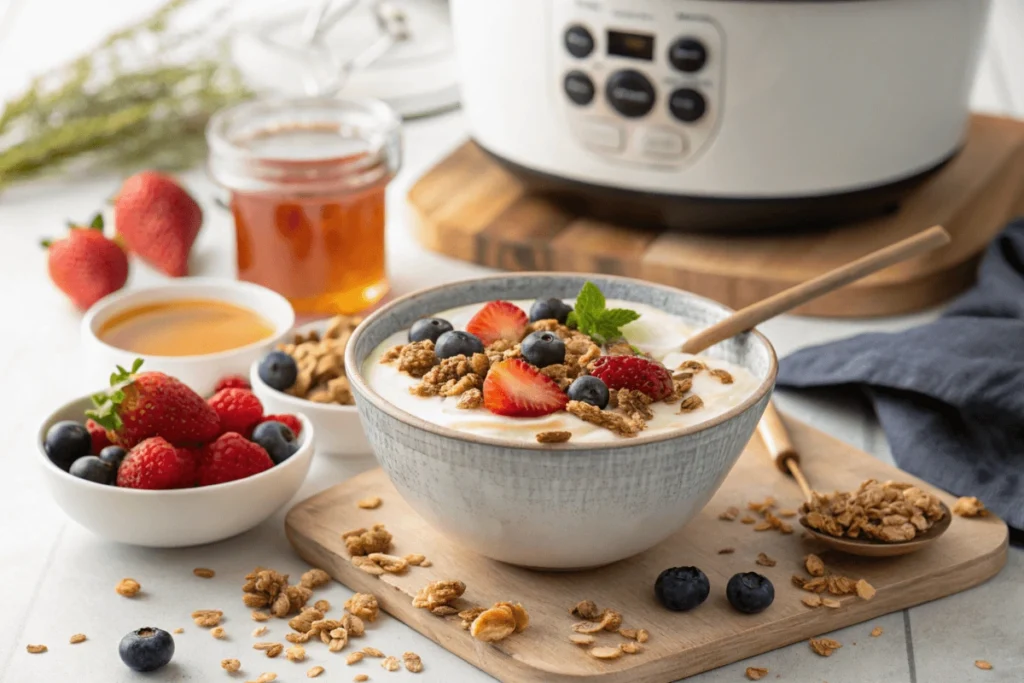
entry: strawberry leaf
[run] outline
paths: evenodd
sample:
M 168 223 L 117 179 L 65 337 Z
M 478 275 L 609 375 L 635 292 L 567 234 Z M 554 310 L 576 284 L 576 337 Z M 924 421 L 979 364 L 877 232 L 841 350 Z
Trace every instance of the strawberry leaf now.
M 96 213 L 90 221 L 89 226 L 92 229 L 96 229 L 102 231 L 104 228 L 104 221 L 103 217 L 101 213 Z
M 110 390 L 92 395 L 91 400 L 95 409 L 86 411 L 85 415 L 105 428 L 114 431 L 120 429 L 123 423 L 118 413 L 118 407 L 125 401 L 126 395 L 123 389 L 133 381 L 133 375 L 143 366 L 143 359 L 137 358 L 133 363 L 130 371 L 119 365 L 116 366 L 116 371 L 110 375 Z

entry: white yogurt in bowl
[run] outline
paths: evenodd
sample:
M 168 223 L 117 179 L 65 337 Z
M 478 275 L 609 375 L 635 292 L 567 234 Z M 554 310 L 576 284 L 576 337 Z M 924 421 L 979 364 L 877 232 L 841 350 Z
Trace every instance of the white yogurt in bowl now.
M 401 330 L 387 337 L 368 355 L 363 364 L 362 373 L 370 387 L 393 405 L 423 420 L 460 432 L 481 436 L 536 443 L 536 434 L 544 432 L 569 431 L 573 442 L 598 442 L 627 439 L 610 430 L 583 420 L 564 410 L 540 417 L 526 418 L 497 415 L 483 407 L 468 409 L 458 407 L 458 396 L 421 396 L 410 391 L 422 381 L 399 370 L 396 363 L 382 363 L 381 359 L 389 349 L 408 342 L 408 330 Z M 698 425 L 728 412 L 753 395 L 762 381 L 742 366 L 721 359 L 680 353 L 681 344 L 696 331 L 681 318 L 643 303 L 621 300 L 609 300 L 606 307 L 630 309 L 640 314 L 639 319 L 624 326 L 622 331 L 631 344 L 672 370 L 678 368 L 684 361 L 694 359 L 701 361 L 710 369 L 723 370 L 733 379 L 729 384 L 707 371 L 693 373 L 691 390 L 685 395 L 698 395 L 704 404 L 695 410 L 680 412 L 680 400 L 672 402 L 656 401 L 649 407 L 654 416 L 646 420 L 645 436 Z M 482 302 L 436 312 L 424 312 L 425 316 L 441 318 L 450 322 L 456 330 L 464 330 L 468 322 L 487 302 Z M 527 312 L 533 300 L 514 300 L 513 304 Z

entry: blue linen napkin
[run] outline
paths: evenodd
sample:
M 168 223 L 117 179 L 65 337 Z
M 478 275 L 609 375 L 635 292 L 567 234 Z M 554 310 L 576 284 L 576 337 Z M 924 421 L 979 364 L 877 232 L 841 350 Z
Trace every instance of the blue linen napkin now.
M 779 387 L 804 388 L 850 385 L 864 389 L 873 405 L 899 467 L 956 495 L 975 495 L 1015 529 L 1024 529 L 1024 217 L 1011 222 L 985 252 L 976 286 L 954 301 L 937 321 L 896 334 L 872 333 L 797 351 L 780 362 Z

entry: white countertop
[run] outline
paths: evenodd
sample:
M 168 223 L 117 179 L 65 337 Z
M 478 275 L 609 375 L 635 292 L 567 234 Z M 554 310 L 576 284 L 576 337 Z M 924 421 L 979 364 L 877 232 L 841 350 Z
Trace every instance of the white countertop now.
M 0 683 L 58 682 L 113 683 L 143 680 L 120 664 L 115 648 L 122 634 L 140 626 L 183 627 L 173 665 L 144 679 L 156 681 L 250 680 L 265 671 L 275 671 L 283 683 L 305 680 L 305 670 L 317 663 L 328 668 L 320 680 L 347 681 L 356 673 L 367 672 L 373 680 L 471 683 L 493 679 L 388 616 L 381 617 L 363 643 L 395 655 L 411 649 L 422 656 L 423 674 L 387 673 L 372 660 L 350 668 L 324 648 L 310 647 L 311 660 L 301 664 L 269 659 L 250 648 L 254 624 L 240 600 L 241 576 L 259 564 L 298 576 L 306 567 L 291 551 L 283 533 L 283 511 L 253 531 L 223 543 L 193 549 L 154 551 L 106 543 L 69 520 L 50 500 L 32 459 L 37 422 L 57 403 L 90 390 L 75 378 L 82 361 L 78 341 L 79 316 L 48 281 L 39 238 L 61 233 L 65 218 L 87 218 L 117 187 L 116 177 L 41 180 L 0 195 L 0 290 L 5 294 L 0 352 L 0 437 L 8 446 L 0 479 L 0 585 L 5 586 L 4 615 L 0 622 Z M 1024 551 L 1011 549 L 1008 567 L 992 581 L 970 591 L 843 630 L 834 635 L 845 647 L 828 659 L 816 656 L 802 642 L 689 679 L 703 683 L 742 681 L 745 666 L 767 666 L 771 680 L 841 683 L 963 683 L 1024 680 L 1020 619 L 1024 606 Z M 484 273 L 485 269 L 426 252 L 414 241 L 404 203 L 405 191 L 418 176 L 466 137 L 460 113 L 454 113 L 407 125 L 405 167 L 389 193 L 388 250 L 391 284 L 396 293 Z M 781 395 L 779 406 L 841 439 L 890 461 L 885 440 L 867 406 L 861 400 Z M 1021 54 L 1004 22 L 1024 20 L 1020 7 L 1000 0 L 989 47 L 974 99 L 979 107 L 991 111 L 1024 114 L 1024 91 L 1018 70 L 1015 90 L 1006 76 L 1006 61 Z M 233 277 L 234 248 L 230 217 L 212 203 L 213 189 L 200 171 L 184 176 L 208 215 L 192 258 L 193 274 Z M 870 321 L 829 321 L 789 317 L 763 327 L 782 355 L 802 346 L 870 330 L 898 329 L 929 318 L 925 315 Z M 298 500 L 371 466 L 372 460 L 346 461 L 317 458 Z M 201 608 L 225 610 L 228 639 L 219 641 L 193 625 L 188 613 Z M 144 594 L 133 601 L 116 596 L 112 587 L 126 575 L 141 581 Z M 161 277 L 135 262 L 129 287 L 156 281 Z M 218 667 L 221 658 L 241 658 L 244 675 L 229 677 Z M 339 607 L 350 591 L 337 584 L 317 594 Z M 21 8 L 38 19 L 55 0 L 43 0 Z M 217 570 L 214 580 L 195 579 L 190 570 L 202 566 Z M 283 622 L 273 621 L 269 638 L 280 641 L 287 630 Z M 26 644 L 45 643 L 51 650 L 39 656 L 26 653 Z M 68 637 L 84 632 L 90 640 L 71 647 Z M 975 669 L 976 658 L 993 662 L 993 671 Z M 881 638 L 867 637 L 875 624 L 886 629 Z M 0 82 L 0 93 L 10 92 L 11 82 Z M 0 63 L 11 64 L 9 55 L 0 50 Z M 6 35 L 0 20 L 0 46 Z

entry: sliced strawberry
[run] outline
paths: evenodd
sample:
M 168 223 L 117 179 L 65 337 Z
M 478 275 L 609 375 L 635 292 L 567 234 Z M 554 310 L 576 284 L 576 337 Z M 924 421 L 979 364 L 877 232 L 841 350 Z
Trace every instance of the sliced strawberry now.
M 493 413 L 506 416 L 519 417 L 536 417 L 550 414 L 563 410 L 568 402 L 568 398 L 555 381 L 544 375 L 535 367 L 520 359 L 509 359 L 493 365 L 489 371 L 483 386 L 484 406 Z
M 517 306 L 507 301 L 498 300 L 487 303 L 467 324 L 466 330 L 480 339 L 485 346 L 501 339 L 516 343 L 522 340 L 529 322 L 527 314 Z
M 673 383 L 671 374 L 662 364 L 640 356 L 612 355 L 614 356 L 603 356 L 593 363 L 591 374 L 604 382 L 609 389 L 629 389 L 643 392 L 655 400 L 661 400 L 673 392 Z

